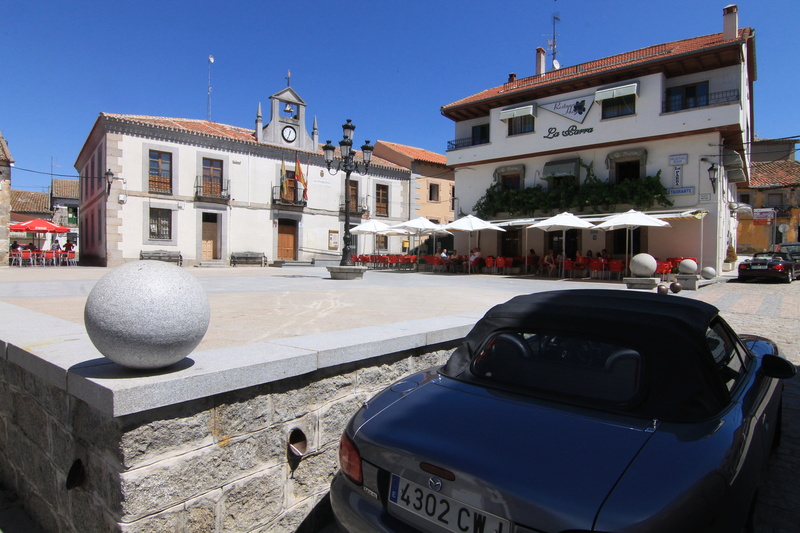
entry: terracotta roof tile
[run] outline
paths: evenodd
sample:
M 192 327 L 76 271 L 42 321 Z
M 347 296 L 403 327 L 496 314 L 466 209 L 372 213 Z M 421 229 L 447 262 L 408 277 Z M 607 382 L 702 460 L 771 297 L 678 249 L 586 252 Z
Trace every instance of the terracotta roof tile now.
M 50 214 L 50 194 L 45 192 L 21 191 L 11 189 L 11 212 L 21 213 L 44 214 Z
M 596 76 L 602 73 L 623 68 L 627 68 L 655 60 L 662 60 L 731 43 L 736 41 L 724 41 L 722 32 L 709 35 L 680 40 L 651 46 L 640 49 L 581 64 L 547 72 L 543 74 L 519 79 L 472 95 L 442 107 L 443 112 L 453 108 L 502 96 L 531 90 L 539 86 L 544 86 L 556 83 L 563 83 L 587 76 Z M 743 27 L 739 32 L 739 39 L 743 38 L 752 30 Z
M 394 150 L 414 159 L 414 160 L 431 163 L 442 165 L 446 165 L 446 156 L 430 151 L 424 149 L 386 141 L 378 141 L 381 143 Z
M 258 144 L 254 129 L 250 129 L 198 119 L 175 118 L 140 115 L 132 115 L 101 113 L 100 116 L 129 123 L 166 129 L 179 132 L 192 133 L 247 143 Z M 373 156 L 371 164 L 391 169 L 403 170 L 405 168 L 380 158 Z M 297 149 L 279 146 L 276 148 L 284 148 L 287 152 L 296 153 Z M 322 145 L 318 143 L 316 153 L 323 155 Z M 360 150 L 354 150 L 356 154 L 356 160 L 361 161 Z M 300 156 L 301 162 L 304 157 Z
M 800 185 L 800 161 L 792 160 L 781 160 L 769 162 L 752 162 L 750 183 L 748 188 L 752 189 L 769 188 L 776 188 Z
M 54 179 L 52 181 L 52 196 L 62 198 L 79 199 L 79 195 L 80 191 L 79 186 L 79 180 L 73 179 Z

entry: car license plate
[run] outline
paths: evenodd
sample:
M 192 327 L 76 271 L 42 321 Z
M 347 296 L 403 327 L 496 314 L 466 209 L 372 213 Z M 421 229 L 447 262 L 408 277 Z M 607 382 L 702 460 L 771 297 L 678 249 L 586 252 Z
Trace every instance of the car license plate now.
M 751 269 L 766 269 L 769 267 L 766 265 L 753 265 L 752 264 Z
M 392 474 L 389 502 L 404 510 L 433 523 L 448 531 L 456 533 L 510 533 L 508 520 L 499 517 L 445 496 Z

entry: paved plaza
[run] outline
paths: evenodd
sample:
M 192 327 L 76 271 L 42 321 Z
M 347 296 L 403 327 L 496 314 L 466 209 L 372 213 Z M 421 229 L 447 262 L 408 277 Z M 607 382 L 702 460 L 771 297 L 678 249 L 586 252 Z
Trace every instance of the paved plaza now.
M 397 322 L 467 313 L 481 314 L 491 307 L 516 295 L 549 290 L 596 287 L 611 290 L 626 290 L 623 283 L 611 281 L 567 280 L 502 276 L 378 271 L 368 271 L 361 281 L 333 281 L 323 267 L 276 268 L 239 267 L 217 269 L 188 268 L 184 270 L 196 277 L 208 294 L 211 310 L 211 322 L 207 335 L 196 350 L 206 350 L 293 336 L 348 330 Z M 737 331 L 758 333 L 778 341 L 784 356 L 799 365 L 800 281 L 790 285 L 774 283 L 737 283 L 734 278 L 728 283 L 716 283 L 695 291 L 686 291 L 664 297 L 686 297 L 706 301 L 718 307 L 726 319 Z M 82 325 L 84 305 L 93 286 L 109 269 L 81 267 L 50 268 L 30 267 L 26 268 L 0 268 L 0 301 Z M 785 397 L 783 445 L 772 459 L 757 511 L 757 532 L 796 532 L 800 519 L 800 377 L 788 382 Z M 9 512 L 18 512 L 17 506 L 5 504 L 6 512 L 0 512 L 0 533 L 30 533 L 17 514 L 9 521 Z M 4 492 L 2 500 L 8 502 L 11 496 Z

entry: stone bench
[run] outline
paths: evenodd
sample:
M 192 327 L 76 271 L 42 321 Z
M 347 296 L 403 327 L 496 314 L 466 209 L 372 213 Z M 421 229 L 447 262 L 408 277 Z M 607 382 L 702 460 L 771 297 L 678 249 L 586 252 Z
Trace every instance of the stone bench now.
M 263 267 L 267 266 L 267 257 L 265 253 L 261 252 L 231 252 L 230 265 L 234 267 L 240 264 L 256 264 Z
M 157 250 L 155 251 L 140 251 L 140 260 L 155 260 L 175 263 L 179 266 L 182 266 L 182 254 L 178 251 Z

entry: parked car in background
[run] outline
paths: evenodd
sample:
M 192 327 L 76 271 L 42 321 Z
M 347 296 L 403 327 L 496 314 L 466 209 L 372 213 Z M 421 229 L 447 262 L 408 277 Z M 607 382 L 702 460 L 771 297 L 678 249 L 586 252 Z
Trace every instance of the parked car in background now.
M 712 305 L 682 297 L 618 290 L 570 290 L 519 296 L 488 311 L 443 366 L 401 379 L 362 405 L 346 426 L 340 444 L 340 469 L 332 483 L 330 495 L 337 522 L 347 532 L 553 533 L 558 532 L 746 532 L 769 451 L 780 441 L 783 380 L 794 375 L 796 367 L 779 356 L 777 345 L 757 335 L 737 336 Z
M 747 281 L 755 279 L 776 279 L 786 283 L 790 283 L 800 275 L 800 250 L 796 253 L 780 251 L 773 252 L 760 252 L 753 255 L 752 259 L 740 263 L 738 267 L 738 279 L 741 281 Z M 784 248 L 789 249 L 788 245 Z
M 791 255 L 800 255 L 800 242 L 787 242 L 778 244 L 775 251 L 787 253 Z

